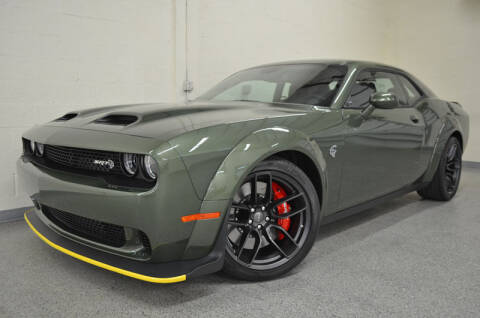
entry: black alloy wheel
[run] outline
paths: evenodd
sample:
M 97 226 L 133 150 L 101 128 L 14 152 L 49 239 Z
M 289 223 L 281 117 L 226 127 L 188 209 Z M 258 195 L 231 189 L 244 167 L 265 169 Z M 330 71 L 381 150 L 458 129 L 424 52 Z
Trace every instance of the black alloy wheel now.
M 445 176 L 446 186 L 446 190 L 450 196 L 451 195 L 454 194 L 457 190 L 460 178 L 462 161 L 461 157 L 462 153 L 458 143 L 451 143 L 446 153 Z
M 319 205 L 315 189 L 307 176 L 297 167 L 290 162 L 282 160 L 262 162 L 242 183 L 237 193 L 234 197 L 227 218 L 226 257 L 225 271 L 238 278 L 252 280 L 270 279 L 281 275 L 289 270 L 304 258 L 313 243 L 319 220 Z
M 446 144 L 436 172 L 431 182 L 423 188 L 417 191 L 419 195 L 426 199 L 430 199 L 440 201 L 449 201 L 457 192 L 460 180 L 462 167 L 462 148 L 459 140 L 455 137 L 450 137 Z

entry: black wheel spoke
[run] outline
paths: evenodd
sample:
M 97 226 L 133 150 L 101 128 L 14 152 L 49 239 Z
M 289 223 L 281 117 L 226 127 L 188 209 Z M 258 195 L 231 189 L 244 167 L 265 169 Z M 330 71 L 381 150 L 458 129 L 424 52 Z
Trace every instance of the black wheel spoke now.
M 239 204 L 235 204 L 235 203 L 231 205 L 231 208 L 243 210 L 250 210 L 250 209 L 247 205 Z
M 447 160 L 450 161 L 454 160 L 456 156 L 457 150 L 457 144 L 453 144 L 450 148 L 447 154 Z
M 455 171 L 457 168 L 455 164 L 453 163 L 448 163 L 446 166 L 446 171 L 449 172 L 455 172 Z
M 293 194 L 272 202 L 271 206 L 275 207 L 284 203 L 288 203 L 288 202 L 293 200 L 304 196 L 304 193 L 302 192 L 298 192 L 300 193 Z
M 272 227 L 284 234 L 297 248 L 298 246 L 298 245 L 295 240 L 291 237 L 290 233 L 283 228 L 283 227 L 276 225 L 271 225 L 271 227 Z
M 232 220 L 228 220 L 227 223 L 227 224 L 238 227 L 244 227 L 248 226 L 248 224 L 239 222 L 237 221 Z
M 260 233 L 256 231 L 252 231 L 251 233 L 254 233 L 255 237 L 255 243 L 253 249 L 253 253 L 248 262 L 249 265 L 255 260 L 261 247 L 261 235 Z
M 272 179 L 272 175 L 269 173 L 267 174 L 268 178 L 266 182 L 267 186 L 266 185 L 265 200 L 265 204 L 269 204 L 273 199 L 273 189 L 272 184 L 273 180 Z
M 455 143 L 451 145 L 446 154 L 445 175 L 445 180 L 448 193 L 449 192 L 454 192 L 458 184 L 461 166 L 461 153 L 458 145 Z
M 273 214 L 275 218 L 285 219 L 288 218 L 292 217 L 298 214 L 302 213 L 306 211 L 306 209 L 305 207 L 296 210 L 281 214 L 274 211 Z
M 289 256 L 275 241 L 271 236 L 270 231 L 269 233 L 269 228 L 272 228 L 270 227 L 265 229 L 264 233 L 266 233 L 266 237 L 270 244 L 272 244 L 284 257 L 288 259 L 289 257 Z
M 244 231 L 241 236 L 239 242 L 238 247 L 238 251 L 236 255 L 237 257 L 237 259 L 239 259 L 244 249 L 245 245 L 246 242 L 249 235 L 251 231 L 249 228 L 248 230 Z
M 446 176 L 447 185 L 448 187 L 452 187 L 455 183 L 453 176 L 449 175 Z

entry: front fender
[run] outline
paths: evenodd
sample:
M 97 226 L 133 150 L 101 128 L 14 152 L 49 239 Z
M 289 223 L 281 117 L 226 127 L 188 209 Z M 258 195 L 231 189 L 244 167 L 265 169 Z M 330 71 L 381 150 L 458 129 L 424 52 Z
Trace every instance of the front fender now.
M 285 150 L 301 152 L 310 158 L 315 164 L 319 172 L 322 183 L 322 197 L 326 198 L 326 193 L 328 186 L 325 175 L 325 159 L 318 145 L 301 132 L 287 128 L 276 126 L 265 129 L 265 122 L 251 122 L 234 125 L 224 125 L 200 129 L 176 138 L 169 141 L 171 148 L 178 152 L 184 162 L 198 196 L 203 202 L 200 212 L 208 212 L 221 211 L 221 217 L 207 222 L 195 222 L 186 250 L 185 259 L 191 259 L 203 256 L 212 249 L 215 243 L 223 242 L 223 238 L 220 234 L 224 224 L 224 219 L 231 200 L 243 180 L 255 167 L 257 163 L 275 154 Z M 325 200 L 321 203 L 323 208 Z
M 318 145 L 301 132 L 287 128 L 279 127 L 271 127 L 262 129 L 255 131 L 240 141 L 228 154 L 219 167 L 210 183 L 204 198 L 206 200 L 230 200 L 234 195 L 240 186 L 242 181 L 255 167 L 257 163 L 277 153 L 284 151 L 298 151 L 308 156 L 315 164 L 319 172 L 322 183 L 322 198 L 326 197 L 325 193 L 328 187 L 326 183 L 325 172 L 326 165 L 324 157 Z

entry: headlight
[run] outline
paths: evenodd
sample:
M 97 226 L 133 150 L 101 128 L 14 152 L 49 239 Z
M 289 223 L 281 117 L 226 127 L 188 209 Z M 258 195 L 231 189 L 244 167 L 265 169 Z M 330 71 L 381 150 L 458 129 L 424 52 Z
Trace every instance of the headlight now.
M 137 161 L 138 161 L 137 158 L 138 156 L 136 154 L 126 153 L 124 154 L 123 155 L 123 165 L 126 172 L 130 175 L 135 175 L 135 174 L 137 171 L 138 166 Z
M 32 140 L 30 140 L 30 150 L 33 155 L 35 152 L 35 142 Z
M 144 158 L 144 168 L 147 176 L 151 178 L 152 179 L 156 179 L 158 174 L 158 167 L 156 162 L 154 158 L 148 155 L 145 155 Z
M 35 143 L 35 148 L 37 152 L 36 152 L 41 158 L 44 154 L 44 145 L 40 143 L 36 142 Z

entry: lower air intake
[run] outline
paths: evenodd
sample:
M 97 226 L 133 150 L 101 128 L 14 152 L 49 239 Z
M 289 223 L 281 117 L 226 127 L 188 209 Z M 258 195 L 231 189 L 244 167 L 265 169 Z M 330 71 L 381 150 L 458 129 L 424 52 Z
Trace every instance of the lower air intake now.
M 115 247 L 120 247 L 124 245 L 126 241 L 124 228 L 120 226 L 99 221 L 79 216 L 63 211 L 55 209 L 50 207 L 42 206 L 43 213 L 49 220 L 62 229 L 68 232 L 90 240 L 96 242 Z

